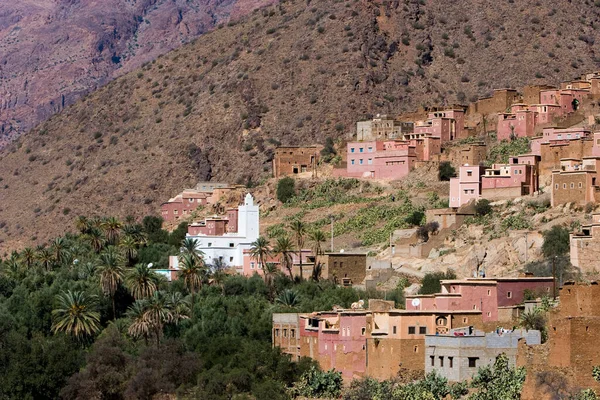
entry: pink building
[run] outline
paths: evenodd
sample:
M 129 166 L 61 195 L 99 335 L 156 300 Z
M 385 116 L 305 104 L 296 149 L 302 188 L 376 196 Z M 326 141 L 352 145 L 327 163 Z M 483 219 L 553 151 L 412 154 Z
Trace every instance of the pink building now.
M 531 142 L 531 154 L 541 156 L 541 148 L 542 144 L 551 144 L 555 145 L 566 144 L 570 141 L 585 138 L 591 135 L 590 130 L 579 127 L 561 129 L 553 127 L 543 128 L 542 136 L 533 138 Z
M 478 310 L 482 312 L 483 322 L 499 320 L 499 308 L 513 308 L 523 303 L 526 289 L 537 295 L 545 293 L 551 293 L 553 286 L 553 277 L 520 277 L 518 278 L 470 278 L 462 280 L 452 280 L 442 281 L 442 292 L 437 294 L 409 296 L 406 297 L 406 310 L 434 311 L 439 310 Z
M 193 189 L 186 189 L 173 198 L 161 205 L 161 216 L 165 222 L 176 221 L 182 218 L 189 217 L 191 213 L 200 207 L 215 204 L 225 194 L 233 189 L 227 184 L 221 183 L 201 182 Z
M 524 163 L 520 163 L 518 157 L 511 157 L 508 164 L 494 164 L 491 168 L 487 169 L 481 178 L 482 184 L 482 197 L 488 199 L 500 200 L 513 198 L 532 194 L 539 189 L 538 186 L 537 163 L 533 165 Z M 526 160 L 531 162 L 531 159 Z
M 415 124 L 413 132 L 404 135 L 404 139 L 416 139 L 428 136 L 436 137 L 440 138 L 441 142 L 443 143 L 464 137 L 464 111 L 456 109 L 442 111 L 430 112 L 426 121 L 420 121 Z
M 467 164 L 459 167 L 459 177 L 450 179 L 450 193 L 449 206 L 452 208 L 457 208 L 467 203 L 472 200 L 476 200 L 480 198 L 481 192 L 481 181 L 480 177 L 484 174 L 486 168 L 482 166 L 471 166 Z
M 415 147 L 406 141 L 372 141 L 368 142 L 351 142 L 347 144 L 347 167 L 345 175 L 351 177 L 356 177 L 382 179 L 399 179 L 407 175 L 414 167 L 417 158 Z
M 255 274 L 262 276 L 264 276 L 264 271 L 258 260 L 250 255 L 250 250 L 243 250 L 243 267 L 236 272 L 249 277 Z M 303 249 L 302 252 L 303 276 L 305 279 L 311 275 L 314 264 L 314 257 L 310 249 Z M 288 276 L 288 271 L 281 264 L 279 256 L 271 254 L 265 261 L 267 263 L 271 263 L 276 265 L 279 271 Z M 292 263 L 293 265 L 292 272 L 294 276 L 299 276 L 300 262 L 299 254 L 296 252 L 292 254 Z
M 514 105 L 511 113 L 506 113 L 498 114 L 497 135 L 498 140 L 510 140 L 513 135 L 516 137 L 533 137 L 535 132 L 536 112 L 525 109 L 521 109 L 515 110 Z
M 236 233 L 238 230 L 238 208 L 231 208 L 227 210 L 226 215 L 219 217 L 211 217 L 207 218 L 203 221 L 193 223 L 188 226 L 188 234 L 192 236 L 202 235 L 209 236 L 222 236 L 228 233 Z

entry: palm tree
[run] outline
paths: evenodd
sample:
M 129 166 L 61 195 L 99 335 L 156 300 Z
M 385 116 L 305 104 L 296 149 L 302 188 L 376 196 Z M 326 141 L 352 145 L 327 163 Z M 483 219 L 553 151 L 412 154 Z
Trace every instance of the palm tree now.
M 101 223 L 101 227 L 105 234 L 108 243 L 113 245 L 117 243 L 119 239 L 121 232 L 122 224 L 117 218 L 113 217 L 109 217 Z
M 142 228 L 139 224 L 125 224 L 122 229 L 124 234 L 132 237 L 135 239 L 139 246 L 141 246 L 147 243 L 147 238 L 145 233 Z
M 110 297 L 111 299 L 113 311 L 113 319 L 116 319 L 115 294 L 118 288 L 119 284 L 123 281 L 124 271 L 122 264 L 122 260 L 118 253 L 114 249 L 113 247 L 110 247 L 100 254 L 98 269 L 100 273 L 100 285 L 104 294 Z
M 296 243 L 298 251 L 300 268 L 300 280 L 303 280 L 303 270 L 302 253 L 302 249 L 304 245 L 305 238 L 306 232 L 306 227 L 305 223 L 298 219 L 294 219 L 290 224 L 289 228 L 293 233 Z
M 188 300 L 179 292 L 174 292 L 168 296 L 167 300 L 167 304 L 171 312 L 171 322 L 178 326 L 180 321 L 185 320 L 190 318 L 190 304 Z
M 104 246 L 106 242 L 106 240 L 102 232 L 99 228 L 94 226 L 90 228 L 86 234 L 88 241 L 89 239 L 90 244 L 96 253 L 100 253 Z
M 294 251 L 293 245 L 291 241 L 287 236 L 283 236 L 278 238 L 274 249 L 273 250 L 274 253 L 280 256 L 280 262 L 283 267 L 287 269 L 291 279 L 293 280 L 293 271 L 292 273 L 293 263 L 292 254 Z
M 119 241 L 119 247 L 122 249 L 123 253 L 127 260 L 127 265 L 130 266 L 132 265 L 138 254 L 138 243 L 134 237 L 128 234 L 127 234 Z
M 277 298 L 275 301 L 276 303 L 290 308 L 294 308 L 300 304 L 300 296 L 294 291 L 289 289 L 285 289 Z
M 146 298 L 152 295 L 157 289 L 157 285 L 158 277 L 154 271 L 146 264 L 136 264 L 134 268 L 126 275 L 125 283 L 136 300 Z
M 56 296 L 59 308 L 52 310 L 53 322 L 52 329 L 54 333 L 61 332 L 71 335 L 79 339 L 92 335 L 100 330 L 100 314 L 94 310 L 95 302 L 92 297 L 88 298 L 84 292 L 76 291 L 74 292 L 68 291 Z
M 128 329 L 128 334 L 137 339 L 138 338 L 143 337 L 147 345 L 151 330 L 152 330 L 151 323 L 148 318 L 146 314 L 147 300 L 136 300 L 128 310 L 127 315 L 130 320 L 131 320 L 131 324 Z
M 85 216 L 78 216 L 76 220 L 75 219 L 75 224 L 76 228 L 82 235 L 87 233 L 91 227 L 90 222 Z
M 34 262 L 36 257 L 35 251 L 30 247 L 26 247 L 21 253 L 21 260 L 24 262 L 28 269 L 30 269 Z
M 315 256 L 315 261 L 313 267 L 313 279 L 318 281 L 317 266 L 319 265 L 318 260 L 319 262 L 319 256 L 323 254 L 323 250 L 321 244 L 325 242 L 326 240 L 325 234 L 321 230 L 317 229 L 310 232 L 309 237 L 312 243 L 312 251 Z
M 179 257 L 179 269 L 180 273 L 183 278 L 185 286 L 191 294 L 192 300 L 192 317 L 193 315 L 193 310 L 195 302 L 194 299 L 195 293 L 202 287 L 203 264 L 194 257 L 194 253 L 183 252 Z
M 62 265 L 64 261 L 70 257 L 70 254 L 66 240 L 62 236 L 54 240 L 51 245 L 50 248 L 55 261 L 58 265 Z
M 536 307 L 536 308 L 522 314 L 520 320 L 520 325 L 527 330 L 537 330 L 544 331 L 546 324 L 546 318 L 543 312 L 540 308 Z
M 172 322 L 173 316 L 167 296 L 161 291 L 155 291 L 152 296 L 147 299 L 146 310 L 146 315 L 150 323 L 151 328 L 153 328 L 157 343 L 158 348 L 160 345 L 160 335 L 163 329 L 164 324 Z
M 52 254 L 49 249 L 46 248 L 42 246 L 38 246 L 37 251 L 37 253 L 36 257 L 40 263 L 47 271 L 51 269 L 54 261 Z
M 269 257 L 271 253 L 269 240 L 262 236 L 259 236 L 255 241 L 251 243 L 250 254 L 253 259 L 257 260 L 259 264 L 259 268 L 264 269 L 266 263 L 266 259 Z

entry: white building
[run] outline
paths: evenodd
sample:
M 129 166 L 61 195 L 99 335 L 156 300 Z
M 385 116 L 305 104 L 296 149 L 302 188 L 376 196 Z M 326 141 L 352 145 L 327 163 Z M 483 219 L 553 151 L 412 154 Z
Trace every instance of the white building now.
M 244 204 L 238 207 L 237 218 L 237 232 L 226 232 L 222 235 L 211 235 L 197 234 L 191 235 L 188 233 L 187 237 L 198 240 L 198 250 L 204 252 L 204 260 L 207 265 L 211 265 L 215 260 L 220 259 L 224 266 L 242 268 L 243 264 L 243 251 L 251 249 L 251 243 L 255 241 L 259 236 L 259 207 L 255 205 L 252 195 L 248 194 L 245 197 Z M 170 256 L 170 269 L 178 269 L 178 256 Z

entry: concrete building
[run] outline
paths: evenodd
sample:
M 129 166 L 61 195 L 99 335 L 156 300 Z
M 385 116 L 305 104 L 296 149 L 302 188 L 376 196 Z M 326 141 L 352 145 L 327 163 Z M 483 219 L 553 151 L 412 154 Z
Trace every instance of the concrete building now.
M 247 194 L 242 205 L 235 209 L 227 210 L 227 216 L 208 218 L 205 221 L 189 224 L 187 237 L 198 241 L 198 250 L 204 252 L 204 261 L 209 265 L 219 259 L 227 267 L 233 267 L 237 269 L 243 269 L 243 255 L 245 250 L 250 250 L 251 244 L 259 237 L 259 206 L 255 205 L 252 195 Z M 170 269 L 179 269 L 178 256 L 170 256 Z
M 250 250 L 243 250 L 243 267 L 236 272 L 249 277 L 255 274 L 262 276 L 264 276 L 264 270 L 260 263 L 256 258 L 252 257 Z M 306 279 L 311 276 L 314 265 L 315 258 L 311 249 L 302 249 L 302 276 Z M 281 264 L 280 256 L 275 254 L 271 254 L 266 258 L 265 263 L 270 264 L 274 264 L 280 272 L 286 275 L 289 275 L 289 271 Z M 297 251 L 291 254 L 292 258 L 292 276 L 300 276 L 300 252 Z
M 524 109 L 514 110 L 517 105 L 513 105 L 513 111 L 510 113 L 498 113 L 497 132 L 497 140 L 510 140 L 514 137 L 532 137 L 535 135 L 536 113 L 528 109 Z
M 285 176 L 291 176 L 304 173 L 315 173 L 320 155 L 320 151 L 324 148 L 321 146 L 308 146 L 304 147 L 296 146 L 283 146 L 275 149 L 275 152 L 273 160 L 273 177 L 278 178 Z
M 500 354 L 506 355 L 510 366 L 514 368 L 516 366 L 519 340 L 524 339 L 529 346 L 541 344 L 541 332 L 536 330 L 529 330 L 502 331 L 487 333 L 471 329 L 460 328 L 451 330 L 448 334 L 438 335 L 429 334 L 425 338 L 425 370 L 427 374 L 435 371 L 450 382 L 459 382 L 469 380 L 477 373 L 479 368 L 493 364 Z
M 484 173 L 486 168 L 482 166 L 472 166 L 467 164 L 459 167 L 459 176 L 455 178 L 450 178 L 450 193 L 449 206 L 452 208 L 458 208 L 472 200 L 479 200 L 481 193 L 481 177 Z
M 591 224 L 582 225 L 580 231 L 571 233 L 570 236 L 570 260 L 572 265 L 577 268 L 584 268 L 587 270 L 600 270 L 600 213 L 593 213 Z
M 403 135 L 412 132 L 414 128 L 414 124 L 411 122 L 406 122 L 398 121 L 385 115 L 381 115 L 377 114 L 372 120 L 357 122 L 356 126 L 357 134 L 356 141 L 374 141 L 398 139 L 403 137 Z
M 235 188 L 226 183 L 208 182 L 199 182 L 195 188 L 185 190 L 161 205 L 161 215 L 164 221 L 171 222 L 191 216 L 192 212 L 196 210 L 200 207 L 216 204 L 221 197 Z
M 597 180 L 597 172 L 600 167 L 600 157 L 586 157 L 582 159 L 561 159 L 560 169 L 552 171 L 552 182 L 551 203 L 552 207 L 562 204 L 571 203 L 580 205 L 584 205 L 595 202 L 600 198 L 600 190 Z
M 461 280 L 445 280 L 441 282 L 442 288 L 441 293 L 430 295 L 418 295 L 406 296 L 406 311 L 462 310 L 474 310 L 482 312 L 482 322 L 499 321 L 507 322 L 517 317 L 513 308 L 523 303 L 525 291 L 551 293 L 553 286 L 553 277 L 536 277 L 526 276 L 515 278 L 469 278 Z
M 272 343 L 273 347 L 279 347 L 282 353 L 290 355 L 292 361 L 298 361 L 300 358 L 300 314 L 296 313 L 273 313 L 272 318 Z
M 435 137 L 440 138 L 442 144 L 447 142 L 466 137 L 464 122 L 465 119 L 464 110 L 460 109 L 445 110 L 430 112 L 427 120 L 417 122 L 412 133 L 403 135 L 404 140 L 418 139 L 426 137 Z

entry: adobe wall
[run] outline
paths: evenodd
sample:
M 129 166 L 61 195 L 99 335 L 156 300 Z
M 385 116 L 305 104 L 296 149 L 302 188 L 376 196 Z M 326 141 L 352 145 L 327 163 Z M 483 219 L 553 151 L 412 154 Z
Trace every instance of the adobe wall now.
M 498 91 L 495 91 L 492 97 L 478 100 L 476 103 L 472 103 L 469 107 L 469 111 L 485 115 L 488 114 L 495 114 L 504 112 L 515 102 L 519 99 L 519 94 L 513 90 L 502 90 Z
M 389 379 L 396 376 L 401 369 L 406 369 L 418 371 L 424 371 L 424 347 L 425 339 L 394 339 L 384 338 L 380 339 L 374 338 L 369 338 L 366 345 L 367 351 L 367 365 L 366 374 L 369 376 L 379 380 Z
M 546 178 L 550 177 L 554 168 L 558 168 L 560 165 L 560 159 L 571 158 L 581 159 L 584 157 L 592 156 L 593 140 L 585 139 L 580 139 L 576 140 L 570 140 L 566 143 L 561 145 L 553 145 L 546 143 L 541 143 L 540 150 L 541 160 L 539 164 L 539 170 L 540 178 Z
M 323 264 L 323 277 L 327 279 L 336 279 L 340 284 L 343 278 L 350 278 L 353 284 L 359 284 L 363 282 L 366 276 L 366 255 L 351 255 L 340 253 L 342 254 L 327 254 L 321 257 L 321 261 Z
M 319 156 L 320 151 L 322 147 L 284 147 L 276 149 L 273 161 L 273 176 L 276 178 L 307 172 L 312 172 L 316 166 Z
M 580 173 L 569 173 L 559 174 L 557 173 L 552 175 L 552 206 L 554 207 L 561 204 L 572 203 L 583 205 L 587 204 L 590 200 L 588 194 L 589 187 L 588 182 L 589 174 L 582 172 Z M 571 188 L 571 184 L 573 184 L 574 188 Z
M 600 238 L 594 237 L 579 238 L 575 236 L 570 240 L 570 258 L 573 265 L 579 268 L 585 268 L 585 270 L 596 270 L 600 269 Z
M 512 186 L 514 187 L 492 188 L 486 188 L 482 189 L 482 198 L 490 200 L 498 200 L 513 199 L 522 196 L 522 190 L 521 186 Z

